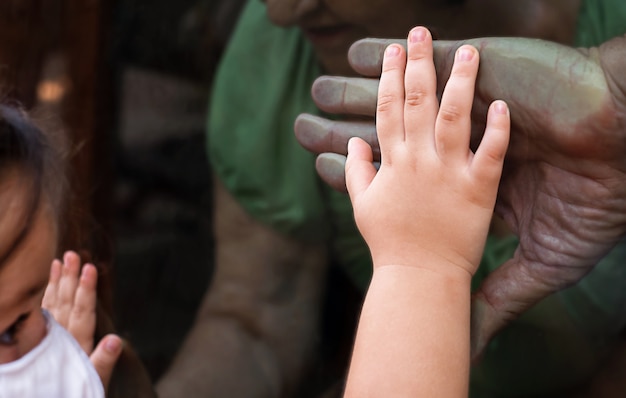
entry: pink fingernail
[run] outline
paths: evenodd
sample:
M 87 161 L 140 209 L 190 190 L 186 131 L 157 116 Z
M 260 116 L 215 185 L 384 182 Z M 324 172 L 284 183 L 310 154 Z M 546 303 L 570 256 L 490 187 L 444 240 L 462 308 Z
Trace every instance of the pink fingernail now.
M 400 51 L 400 49 L 398 45 L 395 45 L 393 44 L 388 46 L 385 53 L 386 53 L 386 56 L 393 57 L 399 55 Z
M 494 103 L 494 110 L 499 114 L 507 114 L 508 110 L 508 108 L 507 104 L 503 101 L 502 101 L 499 100 Z
M 421 42 L 425 40 L 427 35 L 427 31 L 425 28 L 421 27 L 417 27 L 412 30 L 411 31 L 409 35 L 409 41 L 414 43 L 417 42 Z
M 114 353 L 118 351 L 121 345 L 121 340 L 117 338 L 111 337 L 109 337 L 105 343 L 105 347 L 109 352 Z
M 463 47 L 458 50 L 457 55 L 457 59 L 460 61 L 471 61 L 474 56 L 474 52 L 471 48 Z

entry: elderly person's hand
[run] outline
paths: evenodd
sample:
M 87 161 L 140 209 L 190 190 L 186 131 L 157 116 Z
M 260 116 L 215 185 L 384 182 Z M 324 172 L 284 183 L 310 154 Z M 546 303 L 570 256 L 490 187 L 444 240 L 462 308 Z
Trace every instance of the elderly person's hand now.
M 484 130 L 487 106 L 496 98 L 505 100 L 510 106 L 512 128 L 510 144 L 497 203 L 496 210 L 520 239 L 520 244 L 513 257 L 489 276 L 474 295 L 473 312 L 473 354 L 479 354 L 493 335 L 508 322 L 546 296 L 576 282 L 589 272 L 626 232 L 626 74 L 626 38 L 616 38 L 597 48 L 580 50 L 544 41 L 515 38 L 487 38 L 464 41 L 435 43 L 435 59 L 441 91 L 449 75 L 455 50 L 462 44 L 470 43 L 480 50 L 481 61 L 473 111 L 473 142 L 479 142 L 479 132 Z M 321 176 L 336 189 L 345 190 L 344 167 L 347 139 L 359 135 L 377 149 L 376 133 L 372 119 L 376 106 L 377 79 L 321 77 L 313 85 L 313 95 L 318 106 L 326 112 L 359 116 L 348 121 L 335 121 L 302 114 L 296 122 L 296 136 L 304 147 L 319 154 L 316 167 Z M 379 76 L 383 50 L 390 40 L 366 39 L 353 44 L 349 55 L 352 66 L 363 76 Z

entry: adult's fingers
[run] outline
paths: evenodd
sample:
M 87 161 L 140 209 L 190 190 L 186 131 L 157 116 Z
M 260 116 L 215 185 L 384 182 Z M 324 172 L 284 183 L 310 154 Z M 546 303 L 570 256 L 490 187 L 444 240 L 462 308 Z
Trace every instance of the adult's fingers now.
M 376 77 L 380 76 L 384 51 L 390 44 L 395 43 L 402 44 L 406 49 L 406 40 L 402 39 L 388 39 L 366 38 L 357 41 L 352 44 L 348 52 L 348 59 L 350 64 L 355 71 L 363 76 Z
M 99 343 L 90 356 L 90 359 L 100 378 L 106 391 L 108 387 L 115 365 L 122 351 L 123 346 L 121 338 L 118 335 L 110 334 L 104 337 Z
M 348 60 L 354 70 L 361 75 L 369 77 L 377 77 L 381 75 L 383 55 L 385 48 L 392 43 L 398 43 L 402 45 L 406 48 L 406 40 L 396 39 L 386 39 L 367 38 L 356 41 L 350 48 L 348 54 Z M 433 56 L 438 74 L 439 83 L 447 81 L 453 62 L 456 50 L 463 44 L 477 42 L 472 40 L 460 41 L 433 40 Z M 440 76 L 444 70 L 446 72 L 444 76 Z
M 345 170 L 346 156 L 333 153 L 321 153 L 316 160 L 316 169 L 322 180 L 339 192 L 347 193 L 347 189 L 345 177 Z
M 339 154 L 346 155 L 348 142 L 351 137 L 359 137 L 369 144 L 372 149 L 373 154 L 373 158 L 376 162 L 380 160 L 380 154 L 374 121 L 359 121 L 355 120 L 349 121 L 336 121 L 327 119 L 309 114 L 302 114 L 297 117 L 294 128 L 296 137 L 300 144 L 308 150 L 315 153 L 331 152 Z
M 350 78 L 334 76 L 321 76 L 314 81 L 311 92 L 313 100 L 320 109 L 326 112 L 338 114 L 348 114 L 374 117 L 376 113 L 376 107 L 379 79 L 355 78 Z M 380 76 L 382 66 L 381 64 L 378 75 Z
M 315 80 L 312 89 L 312 96 L 317 106 L 324 111 L 329 113 L 371 116 L 375 116 L 379 80 L 368 78 L 355 78 L 332 76 L 321 76 Z M 406 40 L 392 39 L 387 40 L 379 39 L 363 39 L 354 43 L 349 52 L 349 59 L 352 66 L 357 72 L 365 76 L 377 77 L 381 75 L 383 58 L 385 49 L 390 43 L 400 43 L 406 47 Z M 469 43 L 479 46 L 481 41 L 433 41 L 433 58 L 437 72 L 438 86 L 438 92 L 440 92 L 448 79 L 453 62 L 456 49 L 465 43 Z

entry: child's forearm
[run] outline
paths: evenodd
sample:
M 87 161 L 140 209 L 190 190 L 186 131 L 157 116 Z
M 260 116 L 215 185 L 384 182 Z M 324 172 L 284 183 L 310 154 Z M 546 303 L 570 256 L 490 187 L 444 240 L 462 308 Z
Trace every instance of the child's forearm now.
M 363 307 L 346 388 L 345 397 L 466 397 L 468 392 L 469 364 L 470 274 L 461 270 L 450 272 L 449 266 L 440 268 L 448 273 L 431 271 L 438 268 L 423 269 L 407 266 L 384 266 L 375 268 L 374 273 Z

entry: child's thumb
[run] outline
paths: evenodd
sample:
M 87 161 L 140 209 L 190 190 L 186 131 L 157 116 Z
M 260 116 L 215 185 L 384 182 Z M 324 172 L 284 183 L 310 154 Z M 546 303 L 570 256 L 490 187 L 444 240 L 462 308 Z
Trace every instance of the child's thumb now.
M 345 168 L 347 190 L 352 200 L 353 200 L 366 190 L 375 176 L 377 171 L 373 164 L 373 156 L 371 148 L 362 138 L 354 137 L 348 141 L 348 153 Z
M 118 335 L 110 334 L 103 337 L 91 354 L 90 359 L 98 374 L 103 384 L 105 391 L 107 390 L 115 365 L 122 351 L 123 346 L 121 338 Z

